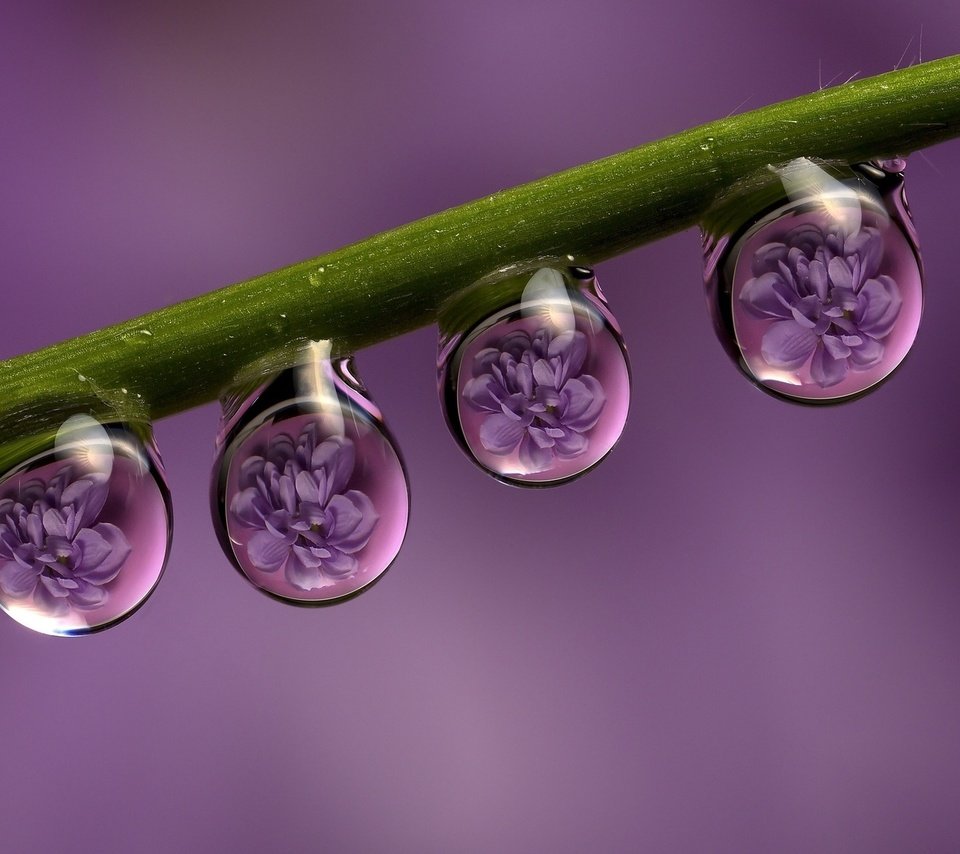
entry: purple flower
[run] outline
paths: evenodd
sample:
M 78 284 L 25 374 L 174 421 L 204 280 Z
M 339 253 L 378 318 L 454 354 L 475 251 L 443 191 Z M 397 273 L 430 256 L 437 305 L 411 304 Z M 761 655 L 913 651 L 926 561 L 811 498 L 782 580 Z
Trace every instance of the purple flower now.
M 739 299 L 754 316 L 774 321 L 762 336 L 761 353 L 765 361 L 773 367 L 795 371 L 809 360 L 811 380 L 824 388 L 839 384 L 850 370 L 864 371 L 878 364 L 884 355 L 884 339 L 890 334 L 899 314 L 902 302 L 898 285 L 889 275 L 877 275 L 883 255 L 882 236 L 876 227 L 864 227 L 850 235 L 837 223 L 825 228 L 808 222 L 792 229 L 781 241 L 768 243 L 756 250 L 752 265 L 753 278 L 746 282 Z
M 555 334 L 550 328 L 540 328 L 533 336 L 522 330 L 511 331 L 494 346 L 479 351 L 474 357 L 473 376 L 464 386 L 463 395 L 474 409 L 488 413 L 480 428 L 479 437 L 484 448 L 494 454 L 505 455 L 519 448 L 519 459 L 529 473 L 548 469 L 555 458 L 570 459 L 584 453 L 588 445 L 586 433 L 596 425 L 606 400 L 603 388 L 597 378 L 581 373 L 588 351 L 588 338 L 583 332 L 569 330 Z
M 115 525 L 97 521 L 106 501 L 109 489 L 108 475 L 88 473 L 74 480 L 72 468 L 64 466 L 47 483 L 37 478 L 22 485 L 16 497 L 0 500 L 0 586 L 5 594 L 17 599 L 32 598 L 35 605 L 47 614 L 60 615 L 72 608 L 86 610 L 100 606 L 108 597 L 107 585 L 117 577 L 131 551 L 131 547 L 122 531 Z
M 257 530 L 248 541 L 247 554 L 254 566 L 268 574 L 283 569 L 288 583 L 302 590 L 312 590 L 353 575 L 360 565 L 354 555 L 367 545 L 379 517 L 370 498 L 358 489 L 347 489 L 355 467 L 355 449 L 352 440 L 338 435 L 319 442 L 319 426 L 312 422 L 304 428 L 296 442 L 287 434 L 278 434 L 271 439 L 263 456 L 251 456 L 242 463 L 240 474 L 240 491 L 233 498 L 229 509 L 238 523 Z

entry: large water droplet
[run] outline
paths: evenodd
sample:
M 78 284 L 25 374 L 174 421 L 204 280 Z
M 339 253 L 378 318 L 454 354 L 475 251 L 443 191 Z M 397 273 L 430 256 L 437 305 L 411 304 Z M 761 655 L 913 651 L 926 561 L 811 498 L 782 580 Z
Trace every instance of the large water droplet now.
M 533 273 L 474 286 L 450 302 L 441 313 L 438 369 L 440 398 L 449 427 L 460 445 L 479 466 L 502 481 L 525 486 L 545 486 L 565 482 L 588 471 L 607 455 L 623 431 L 629 406 L 631 378 L 623 339 L 590 270 L 542 268 Z
M 267 594 L 292 603 L 324 604 L 345 599 L 370 586 L 390 567 L 403 543 L 409 515 L 409 489 L 402 461 L 377 409 L 358 380 L 351 360 L 329 360 L 329 347 L 314 344 L 303 363 L 261 380 L 225 399 L 211 494 L 214 523 L 225 554 L 247 579 Z
M 0 482 L 0 606 L 17 621 L 34 630 L 53 635 L 80 635 L 106 628 L 129 616 L 144 602 L 159 581 L 168 554 L 171 531 L 170 500 L 160 459 L 147 426 L 99 423 L 86 416 L 76 416 L 67 420 L 55 436 L 38 442 L 36 453 L 6 474 Z
M 708 300 L 720 340 L 743 372 L 763 389 L 788 400 L 810 403 L 835 403 L 854 398 L 877 386 L 900 365 L 915 340 L 922 311 L 922 268 L 914 229 L 904 195 L 901 160 L 870 164 L 817 164 L 802 157 L 784 166 L 745 180 L 717 203 L 703 224 L 705 278 Z

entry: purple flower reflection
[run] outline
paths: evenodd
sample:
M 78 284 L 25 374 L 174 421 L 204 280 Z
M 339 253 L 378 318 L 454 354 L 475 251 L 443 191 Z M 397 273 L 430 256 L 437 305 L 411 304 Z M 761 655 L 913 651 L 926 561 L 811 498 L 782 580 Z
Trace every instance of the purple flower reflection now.
M 243 461 L 240 472 L 240 489 L 231 502 L 230 511 L 239 524 L 258 530 L 247 543 L 247 556 L 255 567 L 270 574 L 283 568 L 288 582 L 300 590 L 313 590 L 353 575 L 360 564 L 354 555 L 367 545 L 379 517 L 370 498 L 358 489 L 346 490 L 355 469 L 355 447 L 350 439 L 338 435 L 320 441 L 320 429 L 314 421 L 304 428 L 296 442 L 287 433 L 272 437 L 263 456 L 252 456 Z
M 519 448 L 519 459 L 529 473 L 549 469 L 555 457 L 569 459 L 584 454 L 590 442 L 585 434 L 597 424 L 606 399 L 603 387 L 595 377 L 581 373 L 589 348 L 588 338 L 583 332 L 567 330 L 555 335 L 550 328 L 539 328 L 533 336 L 522 330 L 511 331 L 494 346 L 479 351 L 474 357 L 473 376 L 464 386 L 463 396 L 476 410 L 488 413 L 481 426 L 478 436 L 484 448 L 493 454 L 506 455 Z
M 746 282 L 739 299 L 754 316 L 773 321 L 762 337 L 761 355 L 773 367 L 795 371 L 810 360 L 810 378 L 823 389 L 838 384 L 846 377 L 849 370 L 864 371 L 880 363 L 884 353 L 884 339 L 891 333 L 903 303 L 897 283 L 889 275 L 877 275 L 883 255 L 883 237 L 877 228 L 866 226 L 851 234 L 835 223 L 826 228 L 806 222 L 790 230 L 782 240 L 765 244 L 756 251 L 752 263 L 753 278 Z
M 32 598 L 35 605 L 49 615 L 65 614 L 70 608 L 85 610 L 98 608 L 108 597 L 107 585 L 116 578 L 132 550 L 123 532 L 115 525 L 97 521 L 106 501 L 109 490 L 108 476 L 104 474 L 86 474 L 74 480 L 72 468 L 64 466 L 48 481 L 37 479 L 24 483 L 16 497 L 0 500 L 0 586 L 5 594 L 18 599 Z

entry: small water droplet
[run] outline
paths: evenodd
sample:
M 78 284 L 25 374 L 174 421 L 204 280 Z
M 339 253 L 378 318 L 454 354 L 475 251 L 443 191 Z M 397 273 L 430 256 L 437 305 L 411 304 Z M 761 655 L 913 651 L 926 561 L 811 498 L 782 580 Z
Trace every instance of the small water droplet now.
M 542 268 L 534 273 L 471 288 L 443 309 L 438 364 L 440 399 L 450 429 L 460 445 L 476 463 L 498 479 L 519 485 L 542 486 L 565 482 L 588 471 L 610 452 L 625 427 L 630 395 L 629 365 L 620 330 L 595 285 L 591 270 L 588 279 L 567 269 Z
M 115 423 L 102 424 L 86 416 L 74 416 L 65 422 L 54 440 L 41 443 L 34 454 L 0 478 L 0 527 L 4 531 L 0 552 L 0 607 L 18 622 L 36 631 L 56 635 L 81 635 L 111 626 L 132 614 L 152 592 L 163 571 L 170 538 L 170 502 L 160 460 L 147 427 Z M 29 567 L 12 556 L 30 553 Z
M 716 329 L 727 352 L 750 379 L 766 391 L 788 400 L 811 403 L 834 403 L 852 399 L 879 385 L 900 365 L 916 338 L 922 307 L 922 278 L 914 226 L 904 203 L 902 174 L 885 174 L 874 164 L 820 164 L 803 157 L 771 171 L 769 181 L 748 183 L 722 200 L 708 215 L 703 225 L 705 283 Z
M 241 392 L 225 400 L 211 491 L 213 519 L 224 552 L 236 568 L 259 589 L 284 601 L 303 604 L 326 604 L 356 595 L 381 577 L 397 556 L 406 532 L 409 510 L 409 491 L 404 467 L 380 414 L 358 382 L 349 362 L 329 360 L 329 346 L 312 345 L 304 362 L 266 379 L 251 394 Z

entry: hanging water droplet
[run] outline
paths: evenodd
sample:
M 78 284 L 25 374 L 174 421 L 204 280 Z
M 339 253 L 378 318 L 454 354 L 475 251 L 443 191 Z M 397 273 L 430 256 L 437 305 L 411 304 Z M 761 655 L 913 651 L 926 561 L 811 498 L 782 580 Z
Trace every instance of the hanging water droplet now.
M 445 306 L 440 318 L 438 380 L 441 403 L 451 432 L 470 457 L 484 469 L 502 481 L 527 486 L 546 486 L 568 481 L 590 470 L 613 448 L 625 425 L 630 397 L 629 365 L 622 337 L 590 270 L 583 268 L 541 268 L 533 273 L 473 286 Z
M 226 555 L 245 577 L 264 592 L 288 602 L 320 605 L 352 596 L 377 581 L 393 562 L 405 537 L 409 513 L 409 489 L 403 464 L 379 412 L 357 379 L 350 359 L 330 360 L 329 341 L 309 346 L 304 363 L 249 383 L 224 400 L 211 495 L 214 524 Z
M 151 593 L 163 572 L 172 531 L 170 501 L 161 463 L 148 426 L 116 423 L 101 424 L 88 416 L 74 416 L 65 422 L 55 436 L 37 440 L 35 453 L 0 479 L 0 607 L 20 623 L 36 631 L 54 635 L 81 635 L 111 626 L 133 613 Z
M 721 342 L 742 371 L 760 387 L 781 398 L 808 403 L 836 403 L 859 396 L 878 385 L 900 365 L 915 340 L 922 311 L 922 269 L 915 232 L 904 195 L 902 158 L 852 166 L 799 159 L 742 182 L 716 204 L 703 223 L 704 267 L 708 301 Z

